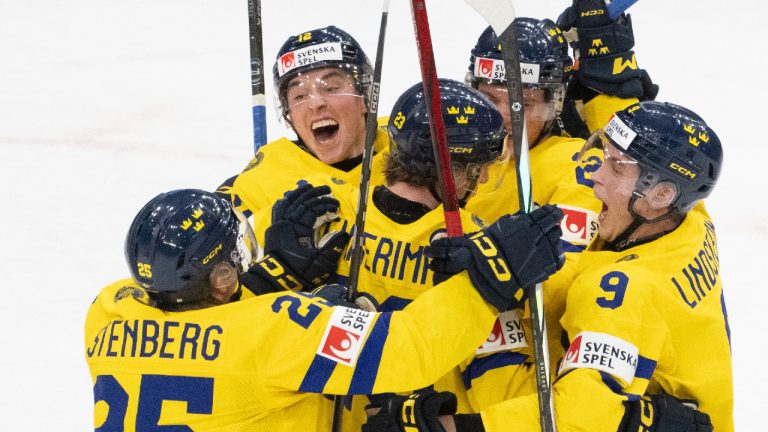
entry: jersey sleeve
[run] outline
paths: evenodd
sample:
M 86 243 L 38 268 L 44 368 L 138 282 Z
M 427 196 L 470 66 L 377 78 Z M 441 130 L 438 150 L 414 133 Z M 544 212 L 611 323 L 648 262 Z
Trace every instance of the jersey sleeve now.
M 608 95 L 600 94 L 585 104 L 583 108 L 583 112 L 584 120 L 590 133 L 602 128 L 607 124 L 611 117 L 615 112 L 623 110 L 631 105 L 639 102 L 638 98 L 628 98 L 626 99 Z
M 401 311 L 385 313 L 373 313 L 341 307 L 331 308 L 319 304 L 317 299 L 290 293 L 283 295 L 297 300 L 282 299 L 287 313 L 294 302 L 301 302 L 296 312 L 316 310 L 316 318 L 308 324 L 303 334 L 292 329 L 294 344 L 274 344 L 267 370 L 274 371 L 270 379 L 274 385 L 297 391 L 330 394 L 365 394 L 406 391 L 430 385 L 469 355 L 487 335 L 495 318 L 495 310 L 484 302 L 473 288 L 466 273 L 461 273 L 423 294 Z

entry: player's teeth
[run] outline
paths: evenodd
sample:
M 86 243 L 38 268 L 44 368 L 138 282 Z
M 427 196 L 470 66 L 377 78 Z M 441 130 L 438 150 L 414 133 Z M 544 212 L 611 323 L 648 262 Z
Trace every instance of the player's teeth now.
M 312 123 L 312 129 L 314 130 L 323 127 L 329 126 L 333 126 L 337 125 L 337 122 L 331 119 L 326 119 Z

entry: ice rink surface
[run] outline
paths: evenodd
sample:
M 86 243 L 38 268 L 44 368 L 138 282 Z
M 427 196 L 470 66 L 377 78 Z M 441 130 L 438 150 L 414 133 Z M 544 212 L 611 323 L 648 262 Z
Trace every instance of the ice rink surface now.
M 84 358 L 83 323 L 88 305 L 103 286 L 128 275 L 123 256 L 123 240 L 133 216 L 144 203 L 160 192 L 185 187 L 212 189 L 245 166 L 251 155 L 250 84 L 246 1 L 169 0 L 0 0 L 0 262 L 5 300 L 0 303 L 0 431 L 84 431 L 92 428 L 92 386 Z M 764 424 L 768 375 L 763 359 L 768 305 L 763 269 L 768 257 L 768 211 L 766 207 L 766 124 L 762 114 L 768 66 L 757 16 L 765 16 L 766 2 L 749 0 L 733 4 L 703 0 L 642 0 L 632 8 L 638 61 L 662 87 L 658 98 L 695 109 L 718 133 L 726 149 L 721 181 L 707 204 L 718 230 L 722 274 L 731 323 L 735 381 L 737 431 L 760 430 Z M 272 101 L 271 69 L 277 49 L 288 36 L 333 23 L 353 34 L 374 59 L 381 3 L 367 0 L 264 1 L 264 47 L 268 70 L 269 138 L 276 138 L 287 133 L 277 121 Z M 468 63 L 469 51 L 486 24 L 460 0 L 431 0 L 428 5 L 439 76 L 463 79 Z M 420 79 L 408 1 L 392 0 L 379 113 L 387 115 L 397 95 Z M 569 2 L 515 0 L 518 15 L 555 18 Z

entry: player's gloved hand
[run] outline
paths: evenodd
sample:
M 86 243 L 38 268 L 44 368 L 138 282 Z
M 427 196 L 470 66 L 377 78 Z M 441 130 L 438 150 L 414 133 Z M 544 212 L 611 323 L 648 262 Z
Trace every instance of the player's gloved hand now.
M 370 312 L 375 312 L 380 308 L 378 303 L 369 293 L 356 293 L 354 302 L 349 300 L 349 287 L 339 284 L 325 284 L 312 291 L 312 294 L 322 298 L 334 306 L 343 306 L 355 309 L 361 309 Z
M 426 390 L 408 396 L 390 395 L 378 395 L 372 398 L 374 402 L 366 406 L 367 421 L 362 427 L 362 432 L 403 432 L 407 431 L 432 432 L 445 432 L 437 417 L 441 415 L 454 415 L 457 408 L 457 400 L 455 394 L 448 392 L 436 392 L 432 390 Z
M 272 207 L 272 224 L 265 232 L 264 257 L 248 271 L 256 273 L 263 279 L 268 281 L 277 290 L 307 291 L 322 284 L 337 268 L 339 259 L 350 238 L 348 233 L 332 231 L 319 238 L 320 228 L 338 218 L 337 213 L 339 206 L 338 201 L 330 195 L 330 188 L 326 186 L 314 187 L 308 183 L 289 192 Z
M 526 288 L 542 281 L 562 267 L 564 260 L 560 246 L 562 210 L 552 205 L 546 205 L 527 214 L 505 215 L 489 226 L 476 233 L 454 238 L 441 238 L 433 240 L 428 252 L 431 257 L 430 267 L 435 273 L 438 283 L 446 277 L 466 269 L 475 288 L 486 301 L 501 311 L 522 307 L 526 296 Z
M 638 68 L 633 48 L 634 38 L 631 17 L 623 13 L 615 19 L 611 19 L 605 0 L 573 0 L 572 5 L 565 9 L 558 19 L 558 26 L 562 29 L 576 51 L 577 65 L 575 75 L 579 83 L 599 93 L 625 98 L 635 97 L 644 100 L 654 99 L 658 91 L 658 86 L 654 84 L 646 71 Z
M 620 432 L 646 431 L 651 432 L 710 432 L 714 431 L 709 415 L 697 410 L 695 402 L 682 401 L 666 394 L 645 396 L 638 401 L 624 403 L 627 407 L 624 418 L 619 428 Z

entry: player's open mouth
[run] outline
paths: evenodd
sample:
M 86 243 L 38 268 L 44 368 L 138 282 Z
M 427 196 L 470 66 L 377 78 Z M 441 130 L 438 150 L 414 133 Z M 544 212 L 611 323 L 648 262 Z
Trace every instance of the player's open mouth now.
M 604 220 L 608 207 L 603 201 L 601 211 L 598 217 L 598 221 L 601 222 Z
M 313 122 L 311 126 L 313 134 L 318 142 L 324 142 L 329 140 L 333 138 L 337 133 L 339 129 L 339 125 L 335 120 L 331 119 L 324 119 L 319 121 Z

